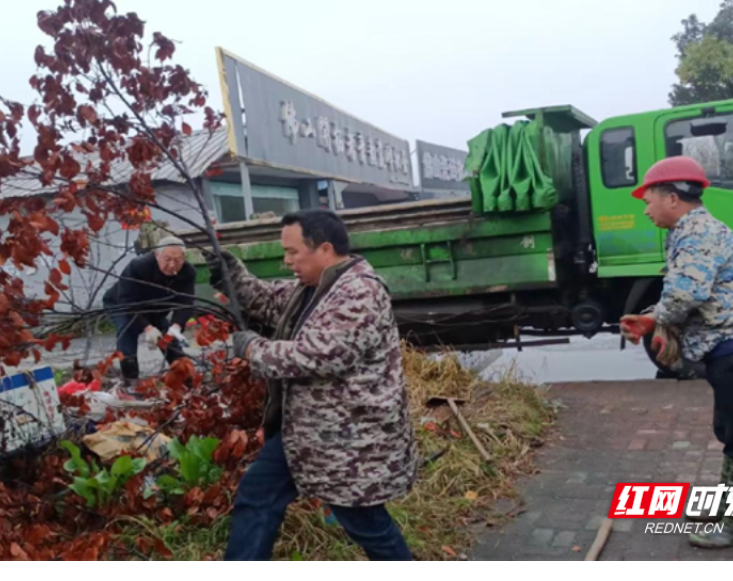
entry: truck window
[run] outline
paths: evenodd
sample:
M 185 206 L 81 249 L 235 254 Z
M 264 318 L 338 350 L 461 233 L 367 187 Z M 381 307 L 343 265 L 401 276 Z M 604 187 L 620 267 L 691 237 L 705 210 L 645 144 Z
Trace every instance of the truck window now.
M 601 137 L 601 155 L 602 177 L 605 187 L 610 188 L 628 187 L 636 185 L 637 181 L 635 146 L 635 136 L 633 127 L 606 130 Z
M 693 127 L 695 123 L 705 122 L 703 117 L 670 122 L 666 127 L 665 132 L 666 152 L 667 156 L 685 155 L 696 159 L 704 168 L 708 177 L 715 186 L 733 190 L 733 114 L 725 114 L 714 117 L 720 128 L 709 135 L 693 135 Z

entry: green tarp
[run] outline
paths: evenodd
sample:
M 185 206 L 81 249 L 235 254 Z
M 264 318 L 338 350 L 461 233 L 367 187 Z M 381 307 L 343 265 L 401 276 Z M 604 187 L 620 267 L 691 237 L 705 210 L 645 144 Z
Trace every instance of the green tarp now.
M 468 142 L 469 150 L 465 165 L 473 200 L 473 208 L 476 213 L 499 212 L 523 212 L 535 210 L 546 210 L 554 206 L 559 200 L 558 190 L 552 178 L 570 175 L 570 146 L 569 136 L 558 134 L 534 121 L 519 121 L 510 126 L 503 124 L 483 132 Z M 542 157 L 547 167 L 540 163 Z

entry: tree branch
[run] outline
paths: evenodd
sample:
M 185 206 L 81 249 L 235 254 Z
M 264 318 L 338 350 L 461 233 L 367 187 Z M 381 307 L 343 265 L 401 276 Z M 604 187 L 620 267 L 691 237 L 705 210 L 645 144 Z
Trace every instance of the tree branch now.
M 175 158 L 170 151 L 163 145 L 144 119 L 130 104 L 105 69 L 101 62 L 97 61 L 101 71 L 107 82 L 112 89 L 138 120 L 149 137 L 174 166 L 189 184 L 198 202 L 206 227 L 205 231 L 209 237 L 214 254 L 218 257 L 221 262 L 223 276 L 228 296 L 236 297 L 235 289 L 230 277 L 226 263 L 222 256 L 222 250 L 219 244 L 214 225 L 210 218 L 200 189 L 191 175 Z M 238 326 L 241 330 L 246 328 L 240 306 L 237 301 L 231 301 L 232 311 L 237 321 Z

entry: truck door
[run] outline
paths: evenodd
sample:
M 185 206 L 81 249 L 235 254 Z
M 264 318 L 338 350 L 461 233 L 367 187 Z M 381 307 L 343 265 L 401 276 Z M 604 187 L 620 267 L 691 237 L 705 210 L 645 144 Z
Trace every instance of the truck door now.
M 663 247 L 660 241 L 658 229 L 644 216 L 644 206 L 630 194 L 637 185 L 644 170 L 654 163 L 653 124 L 645 119 L 629 117 L 600 124 L 589 137 L 588 161 L 590 170 L 593 224 L 600 277 L 639 276 L 659 273 L 659 264 L 663 259 Z

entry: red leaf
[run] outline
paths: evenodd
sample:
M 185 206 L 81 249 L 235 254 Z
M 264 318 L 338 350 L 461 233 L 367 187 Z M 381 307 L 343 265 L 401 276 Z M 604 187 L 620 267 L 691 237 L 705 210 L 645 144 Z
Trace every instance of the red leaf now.
M 40 545 L 46 538 L 52 534 L 50 528 L 45 525 L 32 525 L 28 531 L 25 537 L 29 542 L 35 545 Z
M 47 216 L 46 219 L 46 224 L 45 226 L 46 230 L 55 236 L 58 236 L 60 231 L 58 223 L 51 217 Z
M 65 212 L 69 213 L 72 212 L 77 204 L 77 201 L 74 197 L 72 193 L 67 190 L 65 190 L 60 197 L 56 198 L 53 200 L 56 205 Z
M 135 544 L 138 549 L 145 554 L 149 552 L 151 548 L 151 544 L 149 540 L 144 537 L 139 537 L 135 539 Z
M 60 271 L 67 276 L 71 274 L 71 269 L 70 265 L 65 259 L 61 259 L 58 264 Z
M 456 552 L 449 546 L 445 545 L 441 547 L 442 550 L 450 556 L 454 558 L 458 558 Z
M 99 557 L 99 549 L 95 547 L 91 547 L 86 549 L 81 560 L 86 561 L 97 561 Z
M 50 283 L 46 282 L 44 286 L 45 293 L 49 297 L 46 303 L 46 308 L 53 309 L 56 303 L 59 299 L 60 295 L 53 287 Z
M 38 67 L 43 66 L 44 62 L 45 62 L 46 58 L 45 52 L 43 47 L 39 45 L 39 46 L 36 47 L 35 54 L 35 61 Z
M 57 269 L 55 268 L 50 271 L 49 281 L 53 286 L 58 287 L 62 285 L 62 273 Z
M 86 231 L 73 231 L 67 228 L 62 235 L 62 241 L 60 249 L 66 255 L 71 258 L 78 267 L 83 268 L 86 264 L 90 250 L 90 246 Z
M 40 117 L 41 111 L 40 107 L 33 105 L 28 110 L 28 116 L 30 121 L 34 126 L 37 125 L 39 117 Z
M 154 39 L 153 44 L 159 47 L 155 55 L 158 60 L 163 61 L 170 59 L 175 51 L 175 47 L 174 43 L 157 31 L 154 35 Z
M 17 543 L 13 542 L 11 545 L 10 550 L 11 555 L 17 559 L 26 560 L 28 559 L 28 555 Z
M 245 454 L 249 440 L 245 431 L 241 430 L 233 430 L 228 439 L 229 444 L 232 446 L 232 454 L 236 459 L 240 459 Z
M 0 315 L 4 315 L 10 310 L 11 306 L 9 297 L 5 294 L 0 294 Z
M 184 135 L 189 136 L 193 133 L 193 131 L 191 127 L 188 123 L 184 122 L 182 124 L 182 131 Z
M 154 543 L 155 550 L 163 557 L 169 559 L 173 558 L 173 553 L 165 544 L 161 539 L 156 539 Z
M 55 347 L 59 340 L 59 339 L 56 335 L 52 334 L 51 334 L 44 340 L 43 344 L 44 348 L 48 351 L 52 351 Z
M 29 216 L 29 224 L 41 232 L 49 232 L 56 236 L 59 234 L 59 226 L 57 222 L 49 216 L 39 212 L 40 213 L 35 213 Z
M 105 222 L 104 218 L 96 214 L 87 214 L 88 223 L 93 232 L 99 232 L 104 226 Z
M 84 126 L 86 121 L 87 122 L 93 125 L 98 121 L 98 116 L 96 110 L 91 106 L 87 105 L 83 105 L 78 107 L 77 112 L 77 118 Z
M 164 335 L 158 342 L 158 346 L 160 349 L 165 351 L 173 341 L 173 337 L 169 336 L 170 335 Z
M 62 177 L 68 180 L 73 180 L 81 171 L 81 166 L 77 160 L 70 155 L 64 155 L 63 161 L 60 168 L 59 172 Z

